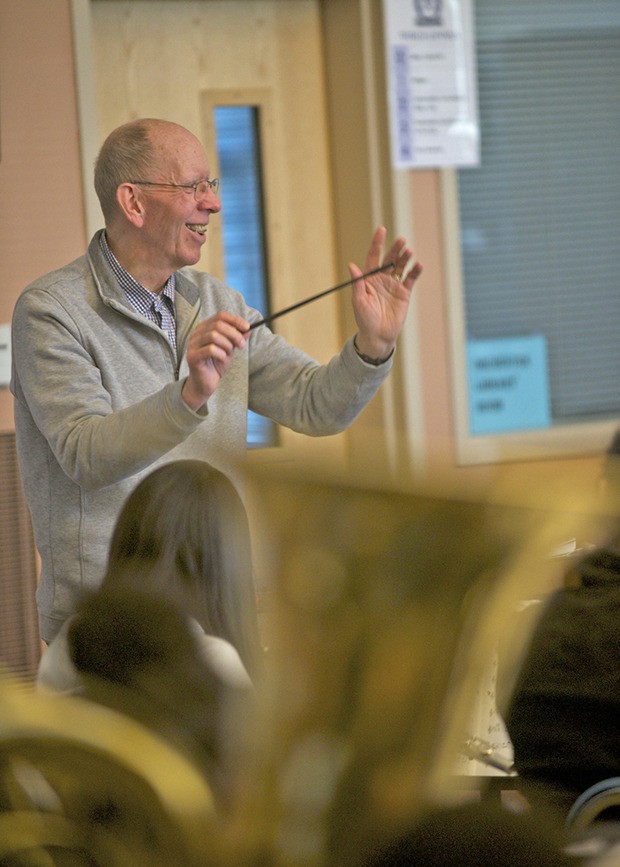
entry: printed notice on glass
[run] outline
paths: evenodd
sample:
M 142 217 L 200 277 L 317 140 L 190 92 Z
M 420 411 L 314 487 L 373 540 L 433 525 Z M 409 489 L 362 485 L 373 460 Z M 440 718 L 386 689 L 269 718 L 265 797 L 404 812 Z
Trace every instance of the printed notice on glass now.
M 393 167 L 408 168 L 471 167 L 479 164 L 479 128 L 472 0 L 384 0 L 387 77 Z
M 473 435 L 492 434 L 546 428 L 551 425 L 551 415 L 548 376 L 547 345 L 544 335 L 526 335 L 517 337 L 476 340 L 469 340 L 467 345 L 470 430 Z

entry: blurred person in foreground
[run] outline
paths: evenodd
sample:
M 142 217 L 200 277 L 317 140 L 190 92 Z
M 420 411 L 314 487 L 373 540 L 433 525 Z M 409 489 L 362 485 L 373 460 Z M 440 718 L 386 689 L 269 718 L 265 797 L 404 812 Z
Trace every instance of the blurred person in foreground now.
M 452 864 L 461 867 L 572 867 L 584 863 L 583 859 L 575 859 L 564 851 L 565 841 L 553 826 L 532 813 L 513 813 L 499 803 L 485 800 L 480 803 L 476 802 L 458 805 L 429 807 L 408 831 L 364 862 L 364 867 L 445 867 Z
M 107 568 L 101 588 L 121 584 L 163 596 L 183 606 L 206 663 L 221 677 L 233 685 L 249 686 L 260 677 L 263 654 L 259 638 L 249 530 L 245 508 L 232 482 L 222 473 L 203 461 L 183 460 L 163 465 L 146 476 L 129 496 L 122 509 L 113 534 Z M 72 621 L 70 617 L 41 658 L 37 681 L 39 686 L 61 692 L 78 693 L 83 692 L 83 682 L 69 655 L 67 637 Z
M 562 820 L 578 796 L 590 786 L 604 779 L 620 776 L 620 579 L 620 431 L 612 440 L 604 461 L 601 483 L 602 513 L 610 518 L 611 528 L 605 544 L 587 548 L 577 561 L 570 563 L 564 586 L 550 596 L 534 626 L 531 641 L 517 677 L 516 684 L 505 704 L 503 714 L 513 747 L 518 786 L 531 804 L 552 807 Z
M 206 656 L 184 608 L 168 595 L 123 579 L 103 585 L 83 599 L 70 621 L 67 636 L 68 654 L 81 681 L 80 697 L 101 704 L 136 720 L 184 753 L 210 784 L 217 806 L 224 812 L 229 809 L 234 794 L 238 770 L 244 759 L 244 725 L 249 723 L 254 705 L 253 691 L 226 677 Z

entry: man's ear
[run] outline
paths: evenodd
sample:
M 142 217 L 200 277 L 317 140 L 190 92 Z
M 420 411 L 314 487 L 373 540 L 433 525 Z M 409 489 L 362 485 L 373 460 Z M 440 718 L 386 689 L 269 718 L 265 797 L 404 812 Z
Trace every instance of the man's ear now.
M 120 210 L 128 221 L 138 228 L 143 225 L 145 212 L 144 201 L 138 187 L 132 184 L 124 182 L 120 184 L 116 192 L 116 197 Z

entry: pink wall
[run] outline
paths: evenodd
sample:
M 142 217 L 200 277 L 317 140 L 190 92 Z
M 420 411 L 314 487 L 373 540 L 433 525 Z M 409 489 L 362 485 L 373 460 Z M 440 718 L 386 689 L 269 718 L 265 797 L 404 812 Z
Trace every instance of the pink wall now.
M 82 253 L 86 243 L 83 214 L 79 144 L 73 71 L 70 8 L 69 0 L 0 0 L 0 323 L 9 323 L 13 307 L 20 290 L 37 276 L 64 264 Z M 12 398 L 7 388 L 0 388 L 0 430 L 13 430 Z

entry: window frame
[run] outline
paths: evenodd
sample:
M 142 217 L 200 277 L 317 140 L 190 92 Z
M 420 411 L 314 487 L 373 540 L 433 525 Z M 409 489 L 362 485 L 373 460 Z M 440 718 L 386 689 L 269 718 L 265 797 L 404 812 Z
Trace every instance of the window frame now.
M 440 186 L 443 220 L 444 257 L 447 298 L 448 330 L 450 345 L 450 366 L 452 377 L 452 403 L 454 415 L 456 461 L 460 465 L 471 465 L 588 455 L 598 453 L 606 448 L 614 433 L 620 425 L 620 420 L 596 420 L 572 424 L 555 424 L 545 428 L 490 435 L 472 435 L 469 430 L 469 395 L 467 371 L 467 341 L 465 311 L 465 292 L 461 254 L 458 194 L 458 175 L 455 169 L 440 170 Z
M 451 400 L 453 411 L 456 462 L 461 465 L 486 464 L 512 461 L 589 455 L 605 449 L 620 423 L 620 418 L 607 417 L 584 419 L 572 423 L 552 422 L 549 427 L 492 434 L 471 435 L 469 417 L 470 401 L 467 362 L 466 293 L 462 256 L 459 200 L 459 178 L 457 169 L 439 169 L 439 185 L 442 211 L 443 253 L 446 280 L 447 322 L 449 349 L 449 364 L 452 377 Z

